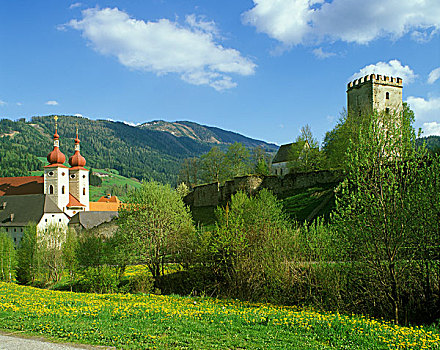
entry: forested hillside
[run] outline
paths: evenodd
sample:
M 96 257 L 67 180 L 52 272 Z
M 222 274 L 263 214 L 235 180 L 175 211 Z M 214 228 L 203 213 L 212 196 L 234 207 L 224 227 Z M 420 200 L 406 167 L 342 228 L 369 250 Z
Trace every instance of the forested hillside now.
M 134 127 L 121 122 L 116 122 L 104 120 L 91 120 L 86 118 L 70 116 L 61 116 L 58 120 L 58 132 L 60 136 L 60 149 L 68 157 L 73 154 L 76 125 L 78 125 L 81 141 L 81 151 L 87 160 L 87 165 L 94 168 L 103 168 L 116 169 L 122 176 L 140 179 L 151 179 L 168 183 L 175 184 L 182 160 L 189 157 L 197 157 L 206 152 L 215 144 L 222 143 L 226 144 L 246 140 L 249 147 L 260 145 L 273 150 L 277 147 L 260 141 L 250 139 L 238 134 L 221 130 L 224 135 L 219 142 L 207 139 L 202 135 L 193 137 L 183 136 L 178 137 L 168 132 L 154 130 L 144 127 Z M 52 140 L 54 129 L 54 122 L 52 116 L 33 117 L 29 123 L 23 119 L 12 121 L 5 119 L 0 121 L 0 158 L 1 176 L 12 176 L 27 175 L 27 170 L 38 170 L 41 166 L 35 157 L 44 156 L 52 149 Z M 195 133 L 204 131 L 204 127 L 190 122 Z

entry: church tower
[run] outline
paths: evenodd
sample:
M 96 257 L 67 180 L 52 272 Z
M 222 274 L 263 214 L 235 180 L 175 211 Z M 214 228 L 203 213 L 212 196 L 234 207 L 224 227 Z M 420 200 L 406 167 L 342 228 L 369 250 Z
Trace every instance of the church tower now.
M 65 161 L 65 156 L 59 149 L 59 136 L 57 132 L 57 116 L 54 116 L 55 122 L 54 146 L 53 150 L 48 154 L 47 159 L 50 164 L 44 167 L 44 193 L 64 212 L 69 202 L 69 169 L 63 164 Z
M 75 150 L 74 155 L 70 157 L 69 161 L 70 167 L 71 165 L 69 179 L 70 193 L 84 206 L 83 210 L 89 211 L 89 171 L 84 167 L 86 163 L 85 159 L 80 153 L 80 141 L 78 135 L 78 127 L 76 131 L 75 146 Z
M 373 74 L 354 80 L 347 85 L 347 111 L 349 116 L 371 115 L 373 111 L 399 114 L 402 112 L 402 80 L 403 79 Z

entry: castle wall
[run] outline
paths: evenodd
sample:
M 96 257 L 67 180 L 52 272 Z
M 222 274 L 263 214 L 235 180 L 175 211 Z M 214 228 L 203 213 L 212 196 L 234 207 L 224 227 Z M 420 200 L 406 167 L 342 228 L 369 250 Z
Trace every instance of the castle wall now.
M 276 195 L 281 196 L 295 190 L 324 184 L 335 183 L 342 179 L 342 175 L 340 171 L 329 171 L 325 170 L 306 173 L 289 174 L 283 177 L 273 176 L 261 176 L 253 175 L 238 177 L 228 181 L 223 185 L 217 183 L 196 186 L 184 199 L 185 203 L 194 207 L 217 206 L 230 200 L 231 196 L 237 192 L 242 191 L 252 195 L 264 188 L 268 189 Z

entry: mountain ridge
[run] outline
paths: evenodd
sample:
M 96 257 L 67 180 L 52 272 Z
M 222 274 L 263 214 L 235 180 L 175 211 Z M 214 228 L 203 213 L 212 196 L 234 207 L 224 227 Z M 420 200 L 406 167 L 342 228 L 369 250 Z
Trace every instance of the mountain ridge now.
M 184 121 L 179 122 L 175 125 L 169 122 L 163 122 L 180 132 L 181 136 L 175 136 L 167 130 L 162 131 L 147 127 L 129 125 L 124 122 L 63 115 L 58 118 L 58 132 L 60 136 L 60 148 L 67 158 L 74 152 L 74 140 L 77 126 L 81 142 L 81 153 L 86 158 L 88 166 L 103 169 L 107 168 L 117 170 L 122 176 L 137 178 L 138 180 L 149 179 L 172 184 L 176 184 L 180 166 L 185 158 L 198 157 L 209 151 L 212 146 L 217 145 L 223 148 L 235 142 L 242 142 L 246 147 L 251 148 L 260 146 L 270 152 L 276 152 L 277 146 L 218 128 L 208 127 L 192 122 Z M 35 157 L 44 156 L 50 152 L 53 142 L 54 123 L 53 116 L 36 116 L 27 121 L 23 118 L 13 121 L 6 119 L 0 120 L 0 150 L 14 149 L 16 154 L 27 155 Z M 8 176 L 19 176 L 24 170 L 20 172 L 18 164 Z M 6 168 L 8 164 L 2 164 L 0 158 L 0 167 Z M 23 169 L 30 170 L 36 170 L 34 164 L 32 169 L 28 169 L 22 164 Z M 27 163 L 33 164 L 35 160 L 30 158 Z

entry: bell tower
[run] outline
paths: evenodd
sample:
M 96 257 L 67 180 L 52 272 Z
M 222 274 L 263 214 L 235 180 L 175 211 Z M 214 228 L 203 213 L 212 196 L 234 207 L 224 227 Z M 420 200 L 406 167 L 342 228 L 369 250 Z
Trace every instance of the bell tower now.
M 69 161 L 70 167 L 69 184 L 71 193 L 83 206 L 82 210 L 89 211 L 89 171 L 84 167 L 86 163 L 85 159 L 80 153 L 80 141 L 78 135 L 78 126 L 76 130 L 75 146 L 75 150 L 74 155 L 70 157 Z
M 59 136 L 57 132 L 57 124 L 58 116 L 54 117 L 55 122 L 54 147 L 52 151 L 48 154 L 47 159 L 50 164 L 44 167 L 44 193 L 64 212 L 69 202 L 69 169 L 63 164 L 65 161 L 65 155 L 59 150 Z

